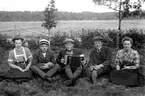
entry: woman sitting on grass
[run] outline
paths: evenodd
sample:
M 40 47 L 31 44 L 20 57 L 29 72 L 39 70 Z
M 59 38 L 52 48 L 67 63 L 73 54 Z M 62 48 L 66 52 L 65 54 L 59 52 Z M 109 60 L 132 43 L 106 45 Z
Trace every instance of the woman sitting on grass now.
M 141 85 L 143 82 L 143 75 L 139 73 L 140 63 L 140 58 L 139 53 L 135 50 L 131 48 L 132 44 L 133 44 L 133 40 L 131 38 L 127 37 L 126 37 L 122 39 L 122 43 L 124 48 L 121 50 L 119 50 L 116 56 L 116 70 L 112 71 L 110 75 L 110 78 L 113 83 L 122 85 L 133 86 Z
M 10 67 L 10 70 L 7 72 L 3 72 L 5 73 L 0 74 L 0 78 L 1 77 L 5 79 L 10 79 L 18 81 L 25 80 L 29 80 L 32 76 L 30 69 L 31 64 L 32 60 L 32 55 L 30 51 L 27 47 L 23 47 L 22 45 L 24 40 L 23 38 L 17 35 L 17 36 L 12 39 L 13 42 L 15 46 L 15 48 L 9 52 L 8 63 Z

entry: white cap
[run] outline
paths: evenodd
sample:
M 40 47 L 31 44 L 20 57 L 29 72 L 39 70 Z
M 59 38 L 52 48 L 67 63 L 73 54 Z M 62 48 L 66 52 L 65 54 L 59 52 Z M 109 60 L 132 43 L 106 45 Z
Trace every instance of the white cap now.
M 39 40 L 39 42 L 40 46 L 41 44 L 45 44 L 50 45 L 50 41 L 49 41 L 45 39 L 43 39 Z

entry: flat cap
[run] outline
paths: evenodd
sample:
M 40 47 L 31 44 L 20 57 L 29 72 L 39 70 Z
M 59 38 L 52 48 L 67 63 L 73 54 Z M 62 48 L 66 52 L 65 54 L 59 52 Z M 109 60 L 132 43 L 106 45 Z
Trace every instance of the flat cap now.
M 104 38 L 100 36 L 97 36 L 92 39 L 94 41 L 104 41 Z
M 70 43 L 74 43 L 76 42 L 72 39 L 69 38 L 65 39 L 63 43 L 72 42 Z
M 14 42 L 16 40 L 20 40 L 18 39 L 22 40 L 23 43 L 24 39 L 24 37 L 23 39 L 20 35 L 16 35 L 12 40 Z

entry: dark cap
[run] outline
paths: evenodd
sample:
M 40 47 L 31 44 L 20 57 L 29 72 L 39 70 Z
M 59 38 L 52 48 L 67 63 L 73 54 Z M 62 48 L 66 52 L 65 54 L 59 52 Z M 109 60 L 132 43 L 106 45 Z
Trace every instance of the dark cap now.
M 100 36 L 97 36 L 92 39 L 94 41 L 104 41 L 104 38 Z
M 123 38 L 122 41 L 122 45 L 124 42 L 125 41 L 130 41 L 132 45 L 133 43 L 133 39 L 127 36 Z
M 65 39 L 63 43 L 66 44 L 68 42 L 75 43 L 73 39 L 67 38 L 69 39 Z
M 23 39 L 20 35 L 16 35 L 12 40 L 14 42 L 16 40 L 20 40 L 18 39 L 22 40 L 23 43 L 24 39 L 24 37 Z

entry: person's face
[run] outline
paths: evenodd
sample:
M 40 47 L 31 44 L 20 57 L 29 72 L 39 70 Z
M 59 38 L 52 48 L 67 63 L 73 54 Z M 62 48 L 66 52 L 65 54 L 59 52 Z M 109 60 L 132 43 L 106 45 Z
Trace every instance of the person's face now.
M 46 52 L 48 50 L 49 46 L 45 44 L 41 44 L 43 45 L 40 45 L 40 49 L 44 52 Z
M 67 42 L 65 45 L 66 49 L 70 51 L 73 49 L 74 44 L 71 42 Z
M 99 48 L 102 47 L 103 44 L 102 41 L 98 41 L 100 40 L 96 41 L 98 40 L 94 41 L 94 44 L 95 48 Z
M 20 40 L 15 40 L 14 44 L 16 48 L 20 48 L 22 45 L 22 40 L 18 39 Z
M 130 41 L 125 41 L 124 40 L 123 45 L 125 49 L 130 49 L 132 45 Z

